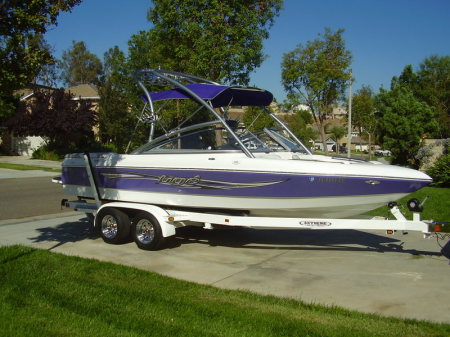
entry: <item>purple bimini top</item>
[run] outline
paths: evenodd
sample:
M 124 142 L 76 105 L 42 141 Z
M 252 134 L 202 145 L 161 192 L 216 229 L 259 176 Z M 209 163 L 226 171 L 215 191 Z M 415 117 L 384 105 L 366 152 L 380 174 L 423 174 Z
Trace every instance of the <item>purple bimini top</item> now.
M 236 86 L 229 86 L 209 84 L 203 84 L 195 83 L 186 85 L 186 87 L 202 99 L 210 102 L 213 107 L 236 106 L 267 106 L 273 101 L 273 95 L 268 91 L 262 89 Z M 150 96 L 153 101 L 172 99 L 192 99 L 192 97 L 186 92 L 179 88 L 159 92 L 151 93 Z

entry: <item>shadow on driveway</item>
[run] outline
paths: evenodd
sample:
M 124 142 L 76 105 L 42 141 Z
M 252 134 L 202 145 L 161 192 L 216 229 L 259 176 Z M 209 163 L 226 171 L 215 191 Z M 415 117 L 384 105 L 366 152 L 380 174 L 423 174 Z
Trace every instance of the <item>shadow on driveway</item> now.
M 374 251 L 382 253 L 387 252 L 397 252 L 418 255 L 440 256 L 441 254 L 437 252 L 412 249 L 406 249 L 403 247 L 404 243 L 401 239 L 393 238 L 357 230 L 267 230 L 263 230 L 244 228 L 222 228 L 211 230 L 207 230 L 195 227 L 186 227 L 177 229 L 177 234 L 172 244 L 175 246 L 195 243 L 213 246 L 235 247 L 253 249 L 299 250 L 310 251 Z
M 86 239 L 90 239 L 94 240 L 100 237 L 99 231 L 94 228 L 90 220 L 86 217 L 79 220 L 70 222 L 66 222 L 62 224 L 55 227 L 45 227 L 36 229 L 40 234 L 35 237 L 29 238 L 33 243 L 46 242 L 55 242 L 55 245 L 48 249 L 51 250 L 60 246 L 66 243 L 72 242 L 76 242 L 81 241 Z
M 264 230 L 235 227 L 226 227 L 209 230 L 197 227 L 185 227 L 177 229 L 176 235 L 168 240 L 164 248 L 173 249 L 182 245 L 195 244 L 235 248 L 277 250 L 331 251 L 380 252 L 395 252 L 418 255 L 441 256 L 439 252 L 404 248 L 404 243 L 400 238 L 388 237 L 367 232 L 355 230 L 273 230 Z M 90 221 L 87 217 L 77 221 L 63 223 L 55 227 L 45 227 L 36 229 L 40 234 L 35 237 L 29 238 L 33 243 L 46 242 L 56 242 L 49 250 L 70 242 L 75 242 L 87 239 L 97 240 L 100 236 L 99 231 L 92 226 Z

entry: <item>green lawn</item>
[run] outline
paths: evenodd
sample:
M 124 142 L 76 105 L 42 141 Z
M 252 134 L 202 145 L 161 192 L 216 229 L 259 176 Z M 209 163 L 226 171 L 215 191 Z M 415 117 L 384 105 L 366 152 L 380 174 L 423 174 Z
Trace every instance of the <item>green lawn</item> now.
M 56 169 L 38 166 L 24 165 L 20 164 L 6 163 L 0 163 L 0 168 L 8 169 L 21 170 L 39 170 L 51 172 L 61 172 L 61 170 L 60 169 Z
M 129 267 L 53 253 L 21 246 L 0 247 L 0 336 L 96 336 L 250 336 L 450 336 L 450 325 L 383 317 L 353 312 L 338 308 L 304 304 L 298 301 L 254 294 L 249 292 L 225 290 L 178 280 Z
M 417 191 L 398 201 L 399 208 L 408 219 L 412 219 L 412 214 L 406 206 L 406 202 L 411 198 L 415 198 L 422 202 L 428 195 L 428 198 L 424 205 L 424 210 L 421 216 L 423 220 L 450 221 L 450 188 L 425 187 L 418 191 Z M 366 213 L 367 215 L 388 217 L 393 218 L 389 211 L 387 206 L 384 206 Z

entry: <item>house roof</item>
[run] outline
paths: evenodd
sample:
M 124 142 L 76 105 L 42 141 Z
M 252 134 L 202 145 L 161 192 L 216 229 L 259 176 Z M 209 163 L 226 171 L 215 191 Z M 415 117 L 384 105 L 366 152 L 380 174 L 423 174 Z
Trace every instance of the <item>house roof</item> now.
M 80 98 L 81 99 L 91 99 L 96 100 L 100 99 L 97 87 L 93 85 L 87 84 L 81 84 L 64 90 L 69 93 L 70 93 L 75 96 L 76 99 Z
M 335 140 L 330 137 L 327 137 L 326 139 L 326 143 L 329 144 L 334 144 L 336 143 Z M 317 144 L 321 144 L 322 142 L 321 138 L 317 138 L 313 141 Z
M 351 141 L 353 145 L 354 144 L 360 145 L 358 144 L 366 145 L 368 144 L 368 140 L 361 137 L 357 137 L 359 136 L 355 137 L 352 137 Z
M 84 100 L 98 100 L 100 99 L 97 87 L 93 85 L 85 84 L 81 84 L 83 85 L 79 85 L 65 89 L 64 91 L 73 95 L 75 100 L 83 99 Z M 15 94 L 19 96 L 21 101 L 25 100 L 29 98 L 34 95 L 35 89 L 38 88 L 42 90 L 50 91 L 57 90 L 54 88 L 42 85 L 34 84 L 15 91 Z
M 22 101 L 27 99 L 33 95 L 36 88 L 43 90 L 51 91 L 55 90 L 54 88 L 47 86 L 36 84 L 30 84 L 30 85 L 21 89 L 15 91 L 14 93 L 19 96 L 20 100 Z

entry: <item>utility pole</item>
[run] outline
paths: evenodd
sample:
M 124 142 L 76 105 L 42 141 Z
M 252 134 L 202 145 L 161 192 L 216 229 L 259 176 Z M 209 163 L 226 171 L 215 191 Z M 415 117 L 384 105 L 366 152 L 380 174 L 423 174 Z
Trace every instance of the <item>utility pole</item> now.
M 348 126 L 347 145 L 347 157 L 350 158 L 351 158 L 351 146 L 352 126 L 352 122 L 351 118 L 352 108 L 352 77 L 350 80 L 349 92 L 348 105 L 349 106 L 348 111 Z

